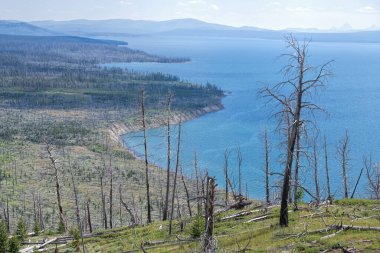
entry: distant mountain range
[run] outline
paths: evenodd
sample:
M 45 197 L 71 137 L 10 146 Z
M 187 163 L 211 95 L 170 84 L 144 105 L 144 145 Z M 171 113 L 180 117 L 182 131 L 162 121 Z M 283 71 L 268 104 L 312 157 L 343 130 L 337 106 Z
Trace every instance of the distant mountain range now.
M 380 43 L 380 30 L 376 30 L 376 27 L 370 28 L 374 31 L 352 31 L 348 24 L 343 27 L 330 30 L 304 29 L 298 29 L 296 28 L 278 31 L 274 30 L 263 29 L 255 27 L 234 27 L 223 25 L 209 23 L 193 19 L 180 19 L 165 21 L 154 21 L 119 19 L 112 19 L 110 20 L 81 20 L 59 21 L 35 21 L 30 23 L 15 21 L 0 21 L 0 34 L 27 35 L 41 36 L 64 35 L 71 35 L 88 37 L 107 36 L 121 37 L 150 35 L 173 36 L 193 36 L 238 37 L 268 39 L 283 39 L 283 34 L 291 32 L 297 36 L 309 38 L 312 37 L 314 41 L 341 42 L 372 42 Z
M 50 36 L 59 35 L 59 33 L 48 30 L 25 22 L 16 21 L 0 20 L 0 34 L 15 35 L 39 36 Z

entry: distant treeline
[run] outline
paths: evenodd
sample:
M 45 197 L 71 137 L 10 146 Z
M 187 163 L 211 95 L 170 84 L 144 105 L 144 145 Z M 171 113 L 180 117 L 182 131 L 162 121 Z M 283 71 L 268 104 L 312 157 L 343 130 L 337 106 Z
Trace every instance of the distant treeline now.
M 119 108 L 135 106 L 139 103 L 139 91 L 144 90 L 148 96 L 146 102 L 147 106 L 157 106 L 170 90 L 176 96 L 173 105 L 179 109 L 191 109 L 204 107 L 210 105 L 219 104 L 223 92 L 213 85 L 204 86 L 182 82 L 179 77 L 160 73 L 139 73 L 118 68 L 104 68 L 99 66 L 100 63 L 113 62 L 129 62 L 133 61 L 146 62 L 160 62 L 171 63 L 188 61 L 188 58 L 170 58 L 151 55 L 143 52 L 130 49 L 115 42 L 80 38 L 76 37 L 44 37 L 0 35 L 0 85 L 1 89 L 0 96 L 0 105 L 4 108 L 38 108 L 61 109 L 86 108 Z

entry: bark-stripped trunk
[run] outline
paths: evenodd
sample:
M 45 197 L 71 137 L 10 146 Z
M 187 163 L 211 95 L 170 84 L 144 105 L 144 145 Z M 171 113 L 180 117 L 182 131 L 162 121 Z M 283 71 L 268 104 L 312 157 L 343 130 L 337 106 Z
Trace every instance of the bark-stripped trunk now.
M 173 187 L 173 191 L 171 203 L 171 208 L 169 226 L 169 234 L 173 233 L 172 232 L 172 224 L 174 209 L 174 202 L 175 198 L 176 188 L 177 179 L 178 169 L 180 165 L 180 153 L 181 135 L 181 123 L 182 125 L 181 118 L 179 123 L 178 130 L 178 139 L 177 148 L 176 161 L 176 165 L 174 177 Z
M 206 202 L 207 203 L 206 207 L 207 207 L 205 211 L 207 215 L 205 217 L 206 231 L 205 231 L 203 251 L 205 253 L 212 253 L 216 252 L 216 250 L 213 236 L 214 224 L 214 216 L 215 194 L 215 179 L 213 178 L 208 177 L 207 180 L 207 190 L 208 188 Z
M 348 144 L 349 140 L 347 132 L 346 132 L 341 142 L 342 145 L 340 153 L 341 153 L 342 159 L 341 157 L 342 167 L 342 171 L 344 187 L 344 198 L 348 198 L 349 193 L 348 191 L 347 176 L 347 172 L 348 148 Z
M 190 197 L 187 185 L 183 174 L 182 167 L 181 168 L 181 177 L 185 191 L 186 196 L 186 200 L 189 213 L 190 217 L 192 217 L 192 212 L 190 202 Z
M 100 176 L 99 174 L 100 180 L 101 195 L 102 207 L 102 218 L 103 224 L 105 229 L 108 229 L 108 225 L 106 209 L 105 197 L 104 190 L 104 185 L 103 181 L 104 177 L 103 172 L 100 172 Z
M 264 134 L 265 152 L 265 178 L 266 176 L 265 183 L 266 200 L 266 204 L 269 205 L 270 205 L 270 199 L 269 182 L 269 146 L 268 142 L 267 129 L 265 129 Z
M 59 173 L 58 168 L 56 163 L 56 159 L 53 156 L 51 150 L 52 152 L 52 149 L 48 144 L 47 148 L 46 148 L 48 153 L 51 164 L 52 167 L 54 171 L 55 185 L 56 191 L 57 201 L 59 212 L 59 218 L 61 226 L 63 226 L 66 233 L 66 227 L 64 219 L 64 214 L 62 205 L 61 200 L 61 193 L 59 179 Z
M 318 158 L 317 147 L 316 140 L 314 140 L 313 150 L 314 164 L 314 173 L 315 191 L 316 196 L 315 194 L 317 200 L 317 204 L 319 204 L 320 200 L 319 184 L 318 175 Z
M 92 233 L 93 232 L 92 227 L 91 217 L 90 210 L 90 199 L 89 199 L 86 204 L 87 208 L 87 220 L 89 228 L 90 233 Z
M 145 168 L 145 177 L 147 205 L 147 223 L 151 223 L 152 222 L 151 215 L 151 204 L 150 199 L 149 172 L 148 155 L 147 144 L 146 129 L 145 114 L 144 95 L 144 91 L 142 91 L 141 94 L 141 103 L 142 117 L 142 121 L 144 140 L 144 148 Z
M 328 201 L 330 202 L 332 201 L 332 197 L 331 193 L 330 184 L 329 170 L 328 163 L 327 146 L 326 135 L 324 138 L 324 149 L 325 163 L 326 177 L 327 189 L 328 197 Z
M 77 189 L 75 180 L 74 176 L 73 171 L 71 171 L 72 168 L 70 168 L 71 180 L 72 180 L 73 189 L 75 200 L 76 212 L 76 216 L 77 226 L 80 232 L 81 239 L 82 245 L 82 249 L 84 253 L 86 252 L 84 243 L 83 234 L 83 228 L 81 223 L 80 214 L 79 202 Z
M 169 199 L 170 178 L 170 171 L 171 153 L 171 149 L 170 130 L 170 109 L 171 97 L 169 93 L 167 103 L 167 172 L 166 189 L 165 200 L 163 212 L 163 216 L 162 220 L 164 221 L 167 220 L 168 211 Z
M 300 142 L 300 135 L 298 132 L 296 143 L 297 141 L 296 148 L 296 158 L 294 174 L 294 187 L 293 191 L 294 197 L 293 196 L 294 202 L 293 200 L 294 206 L 294 210 L 298 210 L 298 202 L 297 204 L 298 198 L 297 200 L 298 192 L 298 182 L 300 162 L 300 147 L 301 149 Z
M 109 201 L 109 221 L 110 227 L 112 230 L 113 226 L 113 169 L 111 165 L 110 168 L 110 184 Z

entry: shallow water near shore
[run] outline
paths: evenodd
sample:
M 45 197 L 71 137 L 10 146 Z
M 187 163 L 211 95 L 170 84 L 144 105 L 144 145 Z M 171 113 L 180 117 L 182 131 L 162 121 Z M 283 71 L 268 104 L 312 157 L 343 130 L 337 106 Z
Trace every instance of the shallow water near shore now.
M 229 93 L 223 100 L 224 109 L 187 122 L 183 124 L 181 159 L 182 169 L 190 176 L 193 172 L 193 158 L 196 151 L 200 167 L 208 169 L 210 175 L 216 176 L 219 186 L 224 186 L 223 168 L 224 164 L 224 149 L 231 149 L 230 162 L 231 177 L 237 181 L 237 169 L 236 148 L 240 147 L 243 158 L 242 167 L 243 193 L 248 192 L 250 197 L 264 198 L 264 154 L 262 134 L 264 129 L 268 128 L 271 145 L 271 170 L 282 171 L 283 167 L 279 162 L 281 150 L 279 146 L 280 136 L 274 132 L 276 122 L 270 116 L 273 112 L 273 107 L 265 104 L 265 100 L 258 98 L 257 91 L 264 83 L 273 84 L 282 79 L 280 70 L 285 61 L 277 57 L 284 53 L 285 43 L 280 41 L 250 39 L 149 37 L 126 38 L 131 48 L 144 50 L 150 53 L 168 56 L 188 56 L 193 60 L 187 63 L 173 64 L 147 63 L 117 63 L 112 65 L 145 72 L 160 72 L 174 74 L 185 80 L 196 83 L 213 83 Z M 332 69 L 334 76 L 329 79 L 326 90 L 320 92 L 314 100 L 328 111 L 329 115 L 317 114 L 316 119 L 321 135 L 327 136 L 331 183 L 333 192 L 337 197 L 341 196 L 343 188 L 340 166 L 337 157 L 337 143 L 347 130 L 350 137 L 350 184 L 354 184 L 361 170 L 363 156 L 372 152 L 373 159 L 379 159 L 380 141 L 379 127 L 380 123 L 380 44 L 338 43 L 314 43 L 310 44 L 310 62 L 317 65 L 334 59 Z M 150 161 L 166 168 L 166 143 L 165 128 L 156 128 L 148 130 L 148 148 Z M 143 154 L 142 140 L 141 133 L 130 133 L 123 136 L 124 142 L 138 154 Z M 310 165 L 305 162 L 300 177 L 303 184 L 309 186 L 312 192 L 313 173 Z M 321 196 L 326 197 L 324 167 L 322 143 L 320 143 L 319 175 L 322 191 Z M 357 196 L 364 196 L 366 181 L 364 176 L 360 183 Z M 176 127 L 173 125 L 172 142 L 173 150 L 176 145 Z M 175 157 L 173 152 L 172 163 L 174 169 Z M 272 185 L 276 183 L 273 176 Z

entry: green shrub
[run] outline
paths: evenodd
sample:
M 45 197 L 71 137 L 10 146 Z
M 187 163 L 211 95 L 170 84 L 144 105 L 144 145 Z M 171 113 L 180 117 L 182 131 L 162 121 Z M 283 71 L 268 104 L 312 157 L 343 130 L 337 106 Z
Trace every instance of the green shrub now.
M 380 202 L 379 200 L 361 199 L 341 199 L 339 200 L 335 200 L 335 204 L 346 206 L 350 206 L 357 205 L 364 206 L 380 204 Z
M 204 226 L 205 226 L 203 217 L 201 216 L 197 216 L 193 222 L 191 226 L 191 230 L 190 233 L 193 239 L 194 238 L 199 238 L 204 232 Z
M 8 240 L 7 227 L 5 223 L 1 218 L 0 220 L 0 253 L 7 253 L 8 245 Z
M 11 253 L 18 253 L 20 249 L 21 245 L 20 244 L 20 240 L 17 235 L 15 236 L 13 236 L 9 241 L 9 247 L 8 252 Z
M 60 234 L 63 234 L 65 231 L 65 225 L 61 220 L 59 223 L 57 232 Z
M 34 232 L 35 237 L 36 236 L 40 235 L 41 229 L 40 223 L 37 219 L 34 224 L 34 230 L 33 228 Z
M 74 239 L 73 240 L 72 245 L 74 249 L 75 247 L 76 252 L 80 252 L 80 230 L 77 228 L 73 228 L 71 229 L 70 230 L 70 235 L 72 235 Z
M 20 221 L 18 221 L 16 230 L 15 235 L 18 238 L 20 242 L 22 242 L 26 239 L 27 235 L 27 228 L 25 223 L 23 219 L 22 218 L 18 220 Z

